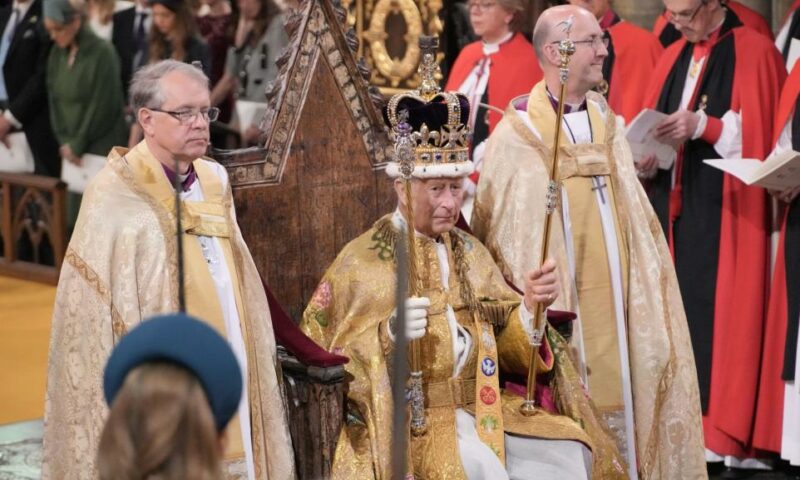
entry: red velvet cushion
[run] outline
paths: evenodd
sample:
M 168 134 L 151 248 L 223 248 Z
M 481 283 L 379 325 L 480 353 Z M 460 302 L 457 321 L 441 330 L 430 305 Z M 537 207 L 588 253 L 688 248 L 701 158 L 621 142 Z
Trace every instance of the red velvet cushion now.
M 284 347 L 304 364 L 309 366 L 328 367 L 349 363 L 348 357 L 331 353 L 325 350 L 304 334 L 286 313 L 271 291 L 262 277 L 262 283 L 268 298 L 269 305 L 276 342 Z

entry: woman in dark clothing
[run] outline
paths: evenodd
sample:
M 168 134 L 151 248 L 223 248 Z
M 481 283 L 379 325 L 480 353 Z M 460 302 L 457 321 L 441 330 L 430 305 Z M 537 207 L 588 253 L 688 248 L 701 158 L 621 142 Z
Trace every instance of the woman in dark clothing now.
M 212 68 L 208 44 L 200 37 L 192 9 L 190 0 L 150 0 L 153 19 L 153 23 L 150 31 L 146 63 L 154 63 L 166 59 L 172 59 L 187 63 L 200 62 L 204 73 L 209 76 Z M 131 149 L 142 140 L 143 134 L 139 125 L 135 122 L 131 125 L 128 144 Z
M 200 34 L 208 44 L 211 58 L 210 82 L 213 89 L 225 73 L 226 54 L 233 41 L 233 23 L 234 17 L 229 0 L 203 0 L 202 5 L 196 19 Z M 219 106 L 220 112 L 219 121 L 227 123 L 230 119 L 233 106 L 233 98 L 230 94 Z
M 153 16 L 153 27 L 150 33 L 148 59 L 150 63 L 169 58 L 187 63 L 201 62 L 204 72 L 209 76 L 211 71 L 211 62 L 208 46 L 199 34 L 193 13 L 187 0 L 152 0 L 151 5 Z

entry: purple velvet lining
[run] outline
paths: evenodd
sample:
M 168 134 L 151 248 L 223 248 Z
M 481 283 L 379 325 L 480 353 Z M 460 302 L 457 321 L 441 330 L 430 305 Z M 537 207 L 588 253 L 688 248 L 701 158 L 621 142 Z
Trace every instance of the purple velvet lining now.
M 437 131 L 448 123 L 448 106 L 443 97 L 439 96 L 430 102 L 422 102 L 413 98 L 404 98 L 398 104 L 395 110 L 398 114 L 404 110 L 408 111 L 409 115 L 407 121 L 414 131 L 419 131 L 423 124 L 427 125 L 428 129 L 432 131 Z M 469 102 L 463 95 L 459 95 L 460 111 L 460 123 L 465 125 L 468 121 L 470 108 Z M 384 119 L 387 125 L 391 125 L 388 119 L 387 109 L 384 109 Z

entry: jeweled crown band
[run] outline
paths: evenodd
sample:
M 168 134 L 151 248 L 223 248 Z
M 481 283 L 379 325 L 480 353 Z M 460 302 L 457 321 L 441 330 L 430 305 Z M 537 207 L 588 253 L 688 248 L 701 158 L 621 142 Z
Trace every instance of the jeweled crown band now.
M 419 69 L 419 74 L 422 81 L 420 89 L 395 95 L 390 99 L 384 112 L 386 121 L 391 128 L 390 135 L 394 145 L 394 161 L 387 166 L 387 174 L 393 177 L 411 178 L 456 177 L 470 174 L 474 167 L 469 158 L 470 131 L 467 125 L 470 106 L 467 97 L 457 92 L 442 92 L 435 80 L 438 67 L 435 61 L 435 46 L 438 42 L 432 41 L 430 49 L 423 56 Z

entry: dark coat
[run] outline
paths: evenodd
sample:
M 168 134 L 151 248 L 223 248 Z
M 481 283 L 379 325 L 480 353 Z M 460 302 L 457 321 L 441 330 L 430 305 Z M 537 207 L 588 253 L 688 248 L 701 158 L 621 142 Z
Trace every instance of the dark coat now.
M 50 125 L 45 78 L 47 58 L 52 44 L 43 27 L 42 0 L 33 0 L 32 4 L 16 28 L 3 67 L 3 73 L 9 98 L 9 109 L 15 118 L 23 125 L 23 129 L 35 159 L 35 173 L 56 177 L 60 175 L 60 157 L 58 151 L 58 144 L 54 136 Z M 0 32 L 4 31 L 13 10 L 10 3 L 0 8 Z

